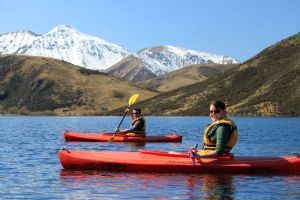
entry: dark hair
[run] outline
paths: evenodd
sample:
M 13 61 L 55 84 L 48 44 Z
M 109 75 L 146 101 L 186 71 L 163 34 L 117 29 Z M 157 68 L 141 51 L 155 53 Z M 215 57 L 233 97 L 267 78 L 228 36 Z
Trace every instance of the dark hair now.
M 141 109 L 135 108 L 132 110 L 136 111 L 137 114 L 141 114 Z
M 225 105 L 222 101 L 218 100 L 214 100 L 216 101 L 212 101 L 211 100 L 210 105 L 213 105 L 217 110 L 218 111 L 224 110 L 225 109 Z

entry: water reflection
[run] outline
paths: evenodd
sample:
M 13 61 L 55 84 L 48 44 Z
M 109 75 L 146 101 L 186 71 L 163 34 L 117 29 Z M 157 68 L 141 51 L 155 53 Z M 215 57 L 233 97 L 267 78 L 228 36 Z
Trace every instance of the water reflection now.
M 202 190 L 205 195 L 205 198 L 210 199 L 232 199 L 234 192 L 232 182 L 232 176 L 228 175 L 202 175 L 200 179 L 201 179 L 202 185 Z
M 128 150 L 132 152 L 135 152 L 139 150 L 137 149 L 143 149 L 145 147 L 146 143 L 147 142 L 129 142 L 128 144 L 127 142 L 128 148 Z
M 229 175 L 215 175 L 203 174 L 199 175 L 195 174 L 170 174 L 148 173 L 150 174 L 142 173 L 117 173 L 93 171 L 84 171 L 62 170 L 60 174 L 60 177 L 65 187 L 72 188 L 79 188 L 83 185 L 90 188 L 90 190 L 86 190 L 88 197 L 90 194 L 97 187 L 97 192 L 103 194 L 104 191 L 108 194 L 120 195 L 125 193 L 128 194 L 125 198 L 149 198 L 149 196 L 152 198 L 174 198 L 193 199 L 197 198 L 206 199 L 234 199 L 234 188 L 232 183 L 233 176 Z M 82 190 L 80 196 L 83 197 Z

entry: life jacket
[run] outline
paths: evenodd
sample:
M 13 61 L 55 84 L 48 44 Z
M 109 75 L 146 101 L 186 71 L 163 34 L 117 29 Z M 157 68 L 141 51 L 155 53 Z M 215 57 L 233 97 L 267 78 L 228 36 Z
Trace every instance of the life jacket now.
M 226 124 L 230 125 L 231 129 L 231 134 L 226 144 L 225 151 L 227 154 L 232 149 L 237 142 L 238 136 L 238 132 L 236 124 L 232 120 L 225 118 L 226 119 L 222 119 L 215 122 L 212 122 L 206 129 L 204 133 L 203 140 L 204 145 L 203 150 L 206 152 L 202 152 L 202 154 L 209 153 L 205 151 L 212 151 L 216 149 L 216 144 L 213 144 L 210 140 L 208 136 L 208 135 L 213 127 L 222 124 Z
M 138 129 L 133 131 L 133 133 L 141 134 L 145 134 L 146 126 L 146 122 L 143 116 L 141 116 L 132 120 L 131 125 L 132 126 L 138 121 L 140 121 L 143 125 L 142 127 L 138 127 Z

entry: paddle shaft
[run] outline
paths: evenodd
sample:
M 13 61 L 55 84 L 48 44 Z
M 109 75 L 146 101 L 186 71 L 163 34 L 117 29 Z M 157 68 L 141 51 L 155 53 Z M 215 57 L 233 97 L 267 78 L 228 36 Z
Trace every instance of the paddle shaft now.
M 119 124 L 117 128 L 114 133 L 113 137 L 116 135 L 117 131 L 120 127 L 123 121 L 127 114 L 127 111 L 126 111 L 123 116 L 122 119 Z

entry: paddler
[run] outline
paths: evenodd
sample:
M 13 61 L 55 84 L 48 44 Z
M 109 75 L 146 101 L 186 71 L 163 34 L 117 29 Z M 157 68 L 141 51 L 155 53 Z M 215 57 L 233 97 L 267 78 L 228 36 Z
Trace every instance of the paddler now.
M 116 130 L 118 134 L 119 133 L 125 133 L 128 135 L 140 135 L 145 136 L 146 134 L 146 122 L 144 117 L 143 117 L 141 109 L 137 108 L 135 108 L 131 110 L 128 108 L 124 111 L 127 112 L 130 117 L 131 115 L 132 120 L 129 129 L 121 130 Z
M 226 113 L 226 109 L 225 104 L 221 101 L 216 100 L 211 102 L 209 112 L 212 122 L 208 126 L 204 132 L 203 141 L 203 149 L 199 151 L 191 146 L 194 156 L 201 158 L 207 158 L 223 156 L 227 156 L 232 148 L 236 143 L 238 138 L 238 134 L 237 127 L 234 121 L 227 118 Z

